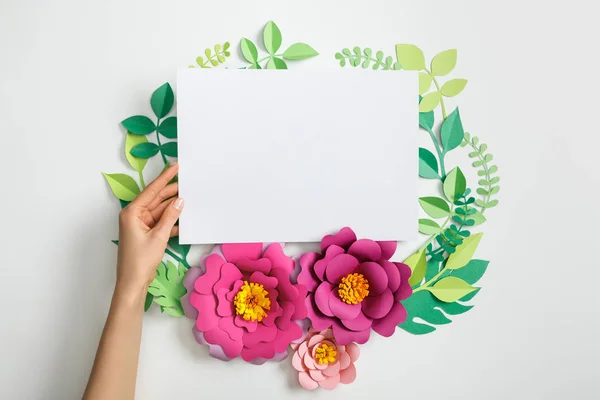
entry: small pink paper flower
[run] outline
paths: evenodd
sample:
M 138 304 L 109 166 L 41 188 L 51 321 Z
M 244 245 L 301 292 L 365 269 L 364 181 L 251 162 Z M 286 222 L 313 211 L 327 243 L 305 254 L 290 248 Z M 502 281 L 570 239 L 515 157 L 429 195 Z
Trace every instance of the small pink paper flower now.
M 371 328 L 382 336 L 388 337 L 393 334 L 397 325 L 405 321 L 408 313 L 400 301 L 408 298 L 413 292 L 408 280 L 412 271 L 406 264 L 388 261 L 396 250 L 397 242 L 377 242 L 367 239 L 357 240 L 355 233 L 349 228 L 342 228 L 338 234 L 325 236 L 321 243 L 321 253 L 305 253 L 299 259 L 301 271 L 298 277 L 298 283 L 306 286 L 309 292 L 306 302 L 308 315 L 314 329 L 323 330 L 332 327 L 333 334 L 338 344 L 344 345 L 353 342 L 363 344 L 369 339 Z
M 358 346 L 353 342 L 346 345 L 337 345 L 331 329 L 320 331 L 311 329 L 302 343 L 291 345 L 294 350 L 292 364 L 298 372 L 298 379 L 304 389 L 313 390 L 320 386 L 325 389 L 332 390 L 340 383 L 347 384 L 352 383 L 356 377 L 356 371 L 354 363 L 359 357 L 360 351 Z
M 300 325 L 308 313 L 304 302 L 307 292 L 304 286 L 290 283 L 290 275 L 294 268 L 294 261 L 284 254 L 280 244 L 271 244 L 263 251 L 263 243 L 248 243 L 244 244 L 225 244 L 215 247 L 212 253 L 203 259 L 200 268 L 190 268 L 184 279 L 184 285 L 189 292 L 181 299 L 185 314 L 196 321 L 193 331 L 197 342 L 210 345 L 210 353 L 213 357 L 226 361 L 240 356 L 246 361 L 261 364 L 270 359 L 279 361 L 285 358 L 287 354 L 286 349 L 291 342 L 302 338 L 303 330 Z

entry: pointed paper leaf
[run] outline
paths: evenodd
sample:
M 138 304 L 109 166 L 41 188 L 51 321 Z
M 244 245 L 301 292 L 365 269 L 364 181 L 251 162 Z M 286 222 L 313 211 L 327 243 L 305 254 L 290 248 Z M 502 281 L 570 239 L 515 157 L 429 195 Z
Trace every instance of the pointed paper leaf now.
M 127 175 L 123 174 L 109 174 L 103 173 L 103 174 L 113 193 L 118 199 L 125 201 L 133 201 L 140 192 L 138 185 L 133 178 Z
M 444 218 L 450 216 L 450 209 L 448 203 L 444 199 L 437 197 L 422 197 L 418 199 L 421 206 L 426 213 L 433 218 Z
M 284 59 L 291 60 L 300 60 L 310 58 L 318 55 L 319 53 L 307 44 L 301 43 L 295 43 L 290 46 L 282 55 Z
M 419 94 L 422 95 L 426 93 L 429 89 L 431 86 L 432 81 L 432 77 L 428 74 L 425 72 L 420 72 L 419 75 Z
M 453 97 L 457 95 L 462 92 L 465 87 L 467 83 L 467 79 L 452 79 L 444 84 L 441 89 L 441 93 L 446 97 Z
M 451 72 L 454 68 L 456 64 L 457 58 L 457 49 L 450 49 L 439 53 L 432 59 L 431 64 L 431 71 L 433 75 L 438 76 L 444 76 Z
M 411 44 L 396 44 L 396 51 L 397 61 L 401 64 L 402 69 L 407 70 L 415 70 L 419 71 L 425 69 L 425 60 L 423 52 L 416 46 Z
M 137 115 L 138 116 L 133 116 L 122 121 L 121 123 L 125 128 L 129 132 L 136 135 L 145 135 L 153 132 L 156 130 L 156 126 L 152 120 L 145 116 Z
M 438 223 L 434 221 L 429 219 L 419 219 L 419 224 L 418 228 L 419 232 L 420 232 L 426 235 L 433 235 L 437 234 L 441 232 L 441 228 Z
M 456 247 L 456 251 L 450 255 L 446 264 L 446 268 L 450 270 L 454 270 L 462 268 L 470 261 L 474 254 L 484 233 L 479 233 L 466 238 L 465 238 L 462 244 Z
M 147 294 L 146 292 L 146 298 L 144 308 L 145 313 L 150 307 L 152 303 L 154 297 L 153 296 L 153 295 L 148 292 Z
M 475 224 L 472 226 L 477 226 L 485 222 L 486 222 L 486 218 L 479 210 L 475 210 L 477 211 L 472 215 L 469 217 L 475 221 Z
M 158 128 L 158 132 L 166 138 L 173 139 L 177 138 L 177 117 L 169 117 L 162 121 Z
M 256 47 L 253 42 L 248 39 L 244 38 L 243 38 L 240 43 L 240 47 L 242 54 L 246 60 L 252 64 L 256 64 L 258 57 L 258 51 Z
M 478 282 L 485 273 L 489 264 L 489 261 L 475 259 L 471 259 L 463 268 L 453 271 L 452 276 L 463 279 L 463 280 L 472 285 Z
M 177 316 L 183 315 L 183 311 L 181 306 L 180 299 L 186 292 L 185 288 L 182 281 L 183 275 L 186 269 L 180 264 L 177 268 L 172 262 L 168 261 L 166 265 L 162 261 L 156 271 L 156 275 L 153 281 L 149 284 L 148 292 L 154 296 L 154 301 L 158 304 L 167 304 L 165 311 L 172 315 Z M 167 311 L 172 308 L 172 312 Z
M 423 112 L 428 112 L 433 110 L 439 105 L 441 98 L 441 96 L 439 92 L 431 92 L 423 97 L 423 98 L 419 105 L 419 111 L 425 113 Z
M 143 158 L 147 159 L 155 155 L 159 152 L 159 148 L 156 144 L 149 142 L 143 143 L 137 145 L 131 149 L 130 154 L 136 157 Z
M 412 271 L 411 277 L 409 279 L 409 284 L 412 286 L 419 284 L 423 279 L 425 275 L 427 267 L 427 263 L 426 259 L 425 248 L 423 248 L 418 251 L 406 259 L 403 263 L 410 267 Z
M 419 148 L 419 176 L 429 179 L 441 179 L 441 178 L 438 172 L 438 165 L 436 157 L 428 150 L 423 148 Z
M 161 148 L 160 148 L 164 154 L 165 155 L 171 157 L 177 157 L 178 155 L 178 151 L 177 142 L 173 141 L 174 142 L 169 142 L 162 144 Z
M 282 42 L 282 35 L 277 25 L 273 21 L 269 21 L 266 25 L 263 31 L 263 39 L 265 48 L 271 55 L 275 54 L 280 47 Z
M 440 280 L 431 287 L 427 288 L 436 298 L 443 302 L 450 303 L 454 302 L 458 300 L 472 292 L 476 289 L 463 280 L 452 276 L 450 276 Z
M 464 131 L 458 107 L 446 118 L 442 124 L 441 131 L 440 135 L 441 137 L 442 144 L 446 152 L 447 152 L 459 146 L 463 140 L 464 136 Z
M 174 103 L 174 94 L 172 89 L 169 83 L 166 83 L 160 87 L 152 94 L 151 101 L 151 106 L 154 113 L 159 119 L 164 117 L 170 112 L 172 107 Z
M 266 68 L 269 69 L 287 69 L 287 65 L 283 59 L 276 57 L 271 57 L 268 62 Z
M 180 237 L 176 236 L 169 239 L 168 244 L 175 252 L 186 258 L 188 253 L 189 253 L 191 246 L 192 245 L 185 245 L 179 244 L 179 238 Z
M 133 156 L 130 152 L 132 148 L 139 144 L 148 142 L 147 138 L 143 135 L 135 135 L 128 132 L 126 136 L 125 149 L 125 155 L 127 160 L 133 169 L 140 172 L 146 167 L 147 159 L 137 157 Z
M 443 191 L 446 197 L 451 203 L 458 199 L 456 198 L 465 192 L 466 188 L 466 180 L 462 172 L 459 167 L 456 167 L 447 175 L 444 181 L 443 186 Z

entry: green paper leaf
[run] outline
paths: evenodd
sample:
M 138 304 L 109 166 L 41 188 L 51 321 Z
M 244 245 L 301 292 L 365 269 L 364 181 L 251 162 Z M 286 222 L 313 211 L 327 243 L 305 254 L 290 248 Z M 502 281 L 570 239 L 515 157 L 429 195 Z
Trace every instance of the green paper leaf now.
M 153 281 L 149 284 L 148 292 L 154 296 L 154 302 L 164 307 L 166 312 L 174 316 L 179 316 L 183 315 L 183 310 L 181 305 L 180 298 L 187 292 L 182 281 L 186 270 L 181 264 L 177 267 L 172 262 L 168 261 L 166 265 L 162 261 L 156 271 L 156 275 Z
M 444 76 L 448 74 L 453 70 L 456 65 L 457 57 L 457 49 L 450 49 L 439 53 L 432 59 L 431 64 L 431 71 L 433 75 L 438 76 Z
M 396 44 L 396 51 L 397 61 L 401 64 L 402 69 L 407 70 L 415 70 L 419 71 L 425 69 L 425 60 L 423 52 L 416 46 L 411 44 Z
M 126 136 L 125 149 L 125 155 L 127 160 L 133 169 L 140 172 L 146 167 L 147 159 L 145 159 L 133 156 L 130 152 L 131 152 L 132 148 L 140 144 L 149 142 L 148 141 L 145 135 L 135 135 L 128 132 Z
M 133 178 L 127 175 L 123 174 L 109 174 L 103 173 L 103 174 L 113 193 L 118 199 L 125 201 L 133 201 L 140 192 L 138 185 Z
M 420 232 L 426 235 L 432 235 L 437 234 L 441 232 L 441 228 L 438 223 L 434 221 L 429 219 L 419 219 L 419 232 Z
M 432 258 L 427 263 L 427 270 L 425 276 L 425 281 L 429 281 L 434 278 L 433 277 L 439 273 L 441 265 L 441 261 L 437 261 Z M 443 255 L 439 255 L 442 257 L 443 259 Z
M 420 72 L 419 75 L 419 94 L 422 95 L 426 93 L 429 89 L 431 86 L 432 81 L 432 77 L 428 74 L 425 72 Z
M 271 57 L 268 62 L 267 65 L 266 69 L 276 69 L 280 70 L 287 69 L 287 65 L 283 59 L 276 57 Z
M 159 119 L 165 117 L 170 111 L 174 103 L 174 94 L 172 89 L 169 83 L 166 83 L 154 91 L 151 98 L 151 106 L 154 113 Z
M 462 302 L 466 302 L 472 300 L 479 292 L 481 288 L 479 287 L 475 287 L 475 290 L 472 292 L 464 296 L 459 300 Z M 455 303 L 453 304 L 458 304 L 456 303 Z
M 172 142 L 168 142 L 163 144 L 160 148 L 164 154 L 165 155 L 171 157 L 177 157 L 178 155 L 178 151 L 177 142 L 173 141 Z
M 275 54 L 280 47 L 282 42 L 282 35 L 279 28 L 273 21 L 269 21 L 266 25 L 263 31 L 263 39 L 265 48 L 271 55 Z
M 166 138 L 173 139 L 177 138 L 177 117 L 172 116 L 167 118 L 163 120 L 158 128 L 158 132 Z
M 462 279 L 468 283 L 472 285 L 478 282 L 485 273 L 489 264 L 489 261 L 475 259 L 471 259 L 463 268 L 453 271 L 452 276 Z
M 131 149 L 130 154 L 136 157 L 143 158 L 147 159 L 155 155 L 159 152 L 159 148 L 156 144 L 149 142 L 143 143 L 137 145 Z
M 439 105 L 441 98 L 440 93 L 438 92 L 431 92 L 423 97 L 423 98 L 419 105 L 419 111 L 422 112 L 428 112 L 433 110 Z
M 148 292 L 146 295 L 146 297 L 144 306 L 144 310 L 146 313 L 150 307 L 152 303 L 154 296 Z
M 423 248 L 418 251 L 406 259 L 403 263 L 410 267 L 412 271 L 411 277 L 409 279 L 409 283 L 412 287 L 421 283 L 425 275 L 427 268 L 427 263 L 426 259 L 425 248 Z
M 441 179 L 441 178 L 438 172 L 438 163 L 436 157 L 428 150 L 423 148 L 419 148 L 419 176 L 428 179 Z
M 191 246 L 192 245 L 185 245 L 179 244 L 179 238 L 180 237 L 176 236 L 175 237 L 171 237 L 168 242 L 169 247 L 170 247 L 177 253 L 185 258 L 186 258 L 188 253 L 189 253 Z
M 448 203 L 444 199 L 437 197 L 420 197 L 419 202 L 424 211 L 431 217 L 436 219 L 448 217 L 451 213 Z
M 463 140 L 464 136 L 464 131 L 458 107 L 443 121 L 440 134 L 441 138 L 442 144 L 446 152 L 447 152 L 459 146 Z
M 419 115 L 419 125 L 423 128 L 428 131 L 430 131 L 433 129 L 434 121 L 434 114 L 433 110 L 428 112 L 420 112 Z
M 440 280 L 431 287 L 425 289 L 430 292 L 439 300 L 443 302 L 450 303 L 454 302 L 458 300 L 472 292 L 476 289 L 460 278 L 450 276 Z
M 256 64 L 258 57 L 258 51 L 256 47 L 253 42 L 248 39 L 244 38 L 240 42 L 240 48 L 243 56 L 246 60 L 252 64 Z
M 464 240 L 462 244 L 456 247 L 456 251 L 452 254 L 449 257 L 446 264 L 446 268 L 450 270 L 454 270 L 462 268 L 470 261 L 474 254 L 484 233 L 479 233 L 469 237 Z
M 466 180 L 464 175 L 458 166 L 447 175 L 444 181 L 443 186 L 443 191 L 446 197 L 449 201 L 453 202 L 458 199 L 458 197 L 464 193 L 466 189 Z
M 467 79 L 452 79 L 444 84 L 441 89 L 442 95 L 446 97 L 453 97 L 457 95 L 462 92 L 465 87 L 467 83 Z
M 138 135 L 145 135 L 153 132 L 156 130 L 156 126 L 152 120 L 145 116 L 137 115 L 138 116 L 133 116 L 126 119 L 121 122 L 127 131 L 133 134 Z
M 474 220 L 474 225 L 472 226 L 477 226 L 485 222 L 486 222 L 486 218 L 479 210 L 475 210 L 475 212 L 471 217 L 472 220 Z
M 307 44 L 301 43 L 295 43 L 290 46 L 282 55 L 284 59 L 291 60 L 300 60 L 310 58 L 318 55 L 319 53 Z

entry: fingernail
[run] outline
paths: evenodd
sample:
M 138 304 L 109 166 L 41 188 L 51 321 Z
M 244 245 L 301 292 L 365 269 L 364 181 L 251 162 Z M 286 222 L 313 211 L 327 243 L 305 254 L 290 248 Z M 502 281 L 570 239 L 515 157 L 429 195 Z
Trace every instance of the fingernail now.
M 178 198 L 174 203 L 174 208 L 178 210 L 180 210 L 183 206 L 184 201 L 183 200 L 182 198 Z

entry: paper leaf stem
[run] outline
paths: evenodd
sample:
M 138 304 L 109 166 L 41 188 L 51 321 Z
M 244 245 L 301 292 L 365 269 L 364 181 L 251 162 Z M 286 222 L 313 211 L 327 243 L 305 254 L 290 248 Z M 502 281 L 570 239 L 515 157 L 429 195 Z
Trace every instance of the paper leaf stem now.
M 433 218 L 444 218 L 450 216 L 450 209 L 448 203 L 444 199 L 437 197 L 422 197 L 418 199 L 421 206 L 426 213 Z
M 444 181 L 443 186 L 443 191 L 446 197 L 449 201 L 454 202 L 461 195 L 465 192 L 466 188 L 466 180 L 462 172 L 459 167 L 456 167 L 447 175 Z
M 252 64 L 256 64 L 258 57 L 258 51 L 256 47 L 253 42 L 246 38 L 243 38 L 240 43 L 240 48 L 243 56 L 246 60 Z
M 433 75 L 438 76 L 444 76 L 448 74 L 453 70 L 456 65 L 457 59 L 457 49 L 450 49 L 439 53 L 432 59 L 431 64 L 431 71 Z
M 147 142 L 145 143 L 141 143 L 137 145 L 131 149 L 130 154 L 136 157 L 147 159 L 159 153 L 159 147 L 155 143 Z
M 464 296 L 472 292 L 476 289 L 463 280 L 452 276 L 450 276 L 440 280 L 431 287 L 425 289 L 429 291 L 438 299 L 443 302 L 450 303 L 454 302 L 460 299 Z
M 265 48 L 269 54 L 274 55 L 279 49 L 281 45 L 282 41 L 282 35 L 277 25 L 273 21 L 269 21 L 266 25 L 263 31 L 263 39 Z
M 136 157 L 130 153 L 133 147 L 143 143 L 147 143 L 148 141 L 145 135 L 135 135 L 128 132 L 126 136 L 125 149 L 125 155 L 127 160 L 133 169 L 140 172 L 146 167 L 147 159 Z
M 169 83 L 166 83 L 154 91 L 151 98 L 151 107 L 156 117 L 160 119 L 165 117 L 171 110 L 174 103 L 174 94 L 172 89 Z
M 412 287 L 418 284 L 423 280 L 427 269 L 427 263 L 426 259 L 425 248 L 423 248 L 418 251 L 405 260 L 404 263 L 410 267 L 412 271 L 411 277 L 409 279 L 409 283 Z
M 470 261 L 474 254 L 484 233 L 479 233 L 464 239 L 462 244 L 456 247 L 456 251 L 450 255 L 446 264 L 446 268 L 450 270 L 460 269 L 466 265 Z
M 419 176 L 428 179 L 441 179 L 439 172 L 437 160 L 433 154 L 428 150 L 423 148 L 419 148 Z
M 397 61 L 401 64 L 402 69 L 407 70 L 414 70 L 419 71 L 425 69 L 425 60 L 424 55 L 421 49 L 414 45 L 410 44 L 396 44 L 396 51 Z
M 460 145 L 464 138 L 464 131 L 458 107 L 442 122 L 441 132 L 440 136 L 441 136 L 442 145 L 446 152 L 456 148 Z
M 103 174 L 113 193 L 118 199 L 125 201 L 133 201 L 140 192 L 138 185 L 133 178 L 127 175 L 123 174 L 109 174 L 103 173 Z
M 319 53 L 307 44 L 303 43 L 296 43 L 291 45 L 288 49 L 286 49 L 282 55 L 283 58 L 289 60 L 300 60 L 309 58 L 317 56 Z
M 156 130 L 156 126 L 152 120 L 145 116 L 137 115 L 138 116 L 133 116 L 126 119 L 121 122 L 127 131 L 133 134 L 140 135 L 145 135 L 153 132 Z
M 158 132 L 166 138 L 173 139 L 177 138 L 177 117 L 172 116 L 165 119 L 161 122 L 158 128 Z
M 154 279 L 150 284 L 148 290 L 154 297 L 154 302 L 163 307 L 166 312 L 173 316 L 182 316 L 184 315 L 180 299 L 186 292 L 182 282 L 186 269 L 181 264 L 177 267 L 172 262 L 168 261 L 167 263 L 161 262 L 156 271 L 156 275 Z

